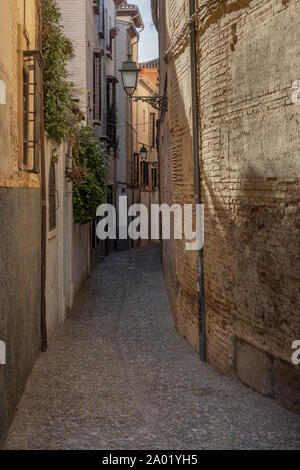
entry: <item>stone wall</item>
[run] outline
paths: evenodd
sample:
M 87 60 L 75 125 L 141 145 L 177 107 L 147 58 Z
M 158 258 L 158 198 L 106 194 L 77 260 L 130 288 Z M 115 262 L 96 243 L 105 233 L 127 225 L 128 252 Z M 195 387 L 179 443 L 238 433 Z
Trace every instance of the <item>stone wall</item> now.
M 214 1 L 198 15 L 197 45 L 199 82 L 198 86 L 201 153 L 199 157 L 201 169 L 202 196 L 205 207 L 205 231 L 204 264 L 207 329 L 207 361 L 220 371 L 236 377 L 259 392 L 275 398 L 283 405 L 295 411 L 300 410 L 299 369 L 291 363 L 292 342 L 300 338 L 300 247 L 299 236 L 300 198 L 299 119 L 300 107 L 294 82 L 300 79 L 297 65 L 300 53 L 300 47 L 297 36 L 300 0 L 283 1 L 279 0 L 231 0 L 218 5 Z M 173 202 L 185 202 L 194 200 L 193 172 L 191 138 L 191 106 L 189 44 L 189 34 L 185 35 L 179 44 L 174 44 L 174 38 L 188 17 L 187 1 L 168 0 L 166 4 L 166 21 L 161 27 L 167 29 L 164 54 L 171 44 L 166 65 L 163 60 L 161 66 L 168 74 L 170 148 L 169 159 L 166 147 L 161 144 L 163 197 L 167 200 L 166 187 L 171 184 Z M 196 273 L 195 257 L 184 252 L 181 242 L 170 242 L 165 249 L 165 270 L 176 268 L 177 285 L 167 272 L 169 291 L 178 329 L 196 349 L 198 336 Z
M 0 275 L 0 340 L 6 343 L 6 364 L 0 365 L 0 447 L 3 441 L 23 391 L 28 376 L 40 349 L 41 337 L 41 207 L 40 174 L 27 171 L 23 166 L 23 99 L 22 95 L 23 85 L 23 50 L 39 48 L 39 15 L 40 1 L 27 0 L 25 14 L 23 0 L 6 0 L 0 4 L 0 28 L 1 32 L 0 53 L 0 77 L 2 92 L 0 107 Z
M 41 312 L 41 202 L 39 189 L 0 187 L 0 260 L 0 339 L 6 343 L 6 365 L 0 365 L 0 447 L 14 414 L 19 400 L 22 394 L 28 376 L 40 350 Z
M 167 88 L 169 113 L 162 117 L 160 125 L 160 170 L 161 202 L 170 204 L 193 204 L 195 200 L 194 191 L 194 173 L 192 147 L 192 118 L 190 52 L 189 47 L 185 47 L 181 54 L 171 57 L 165 70 L 165 61 L 161 59 L 160 94 L 164 94 Z M 166 284 L 174 314 L 176 328 L 197 351 L 199 348 L 198 328 L 197 257 L 197 253 L 185 251 L 185 242 L 181 240 L 163 241 L 163 261 Z M 166 9 L 160 2 L 160 24 L 162 25 L 164 17 L 166 26 L 161 28 L 160 41 L 160 55 L 164 58 L 165 51 L 175 35 L 180 31 L 188 17 L 188 1 L 181 2 L 173 0 L 165 3 Z

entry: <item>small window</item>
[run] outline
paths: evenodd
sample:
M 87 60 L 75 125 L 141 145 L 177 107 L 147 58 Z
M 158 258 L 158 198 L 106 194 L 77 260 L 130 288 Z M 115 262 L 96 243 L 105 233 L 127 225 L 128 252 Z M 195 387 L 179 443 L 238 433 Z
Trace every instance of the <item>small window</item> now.
M 50 166 L 49 183 L 49 231 L 55 230 L 56 228 L 56 176 L 55 163 L 52 161 Z
M 102 92 L 101 87 L 101 54 L 97 52 L 94 52 L 93 59 L 93 119 L 98 122 L 101 121 L 101 109 L 102 103 L 101 96 Z
M 156 128 L 156 118 L 154 113 L 151 113 L 150 118 L 150 145 L 152 148 L 155 147 L 156 131 L 155 126 Z
M 27 171 L 38 173 L 39 170 L 41 143 L 41 118 L 42 72 L 42 62 L 40 54 L 38 51 L 24 51 L 23 74 L 23 161 L 24 169 Z
M 24 64 L 23 71 L 23 163 L 26 167 L 28 163 L 29 141 L 29 70 Z
M 149 182 L 149 171 L 148 162 L 141 162 L 141 169 L 142 185 L 147 186 L 148 186 Z
M 156 168 L 153 168 L 152 171 L 152 187 L 153 189 L 157 188 L 158 184 L 158 176 L 157 178 L 158 172 Z
M 114 79 L 108 79 L 106 86 L 106 92 L 107 114 L 107 128 L 106 133 L 108 137 L 109 141 L 109 146 L 116 148 L 117 138 L 116 127 L 117 123 L 116 102 L 116 84 Z

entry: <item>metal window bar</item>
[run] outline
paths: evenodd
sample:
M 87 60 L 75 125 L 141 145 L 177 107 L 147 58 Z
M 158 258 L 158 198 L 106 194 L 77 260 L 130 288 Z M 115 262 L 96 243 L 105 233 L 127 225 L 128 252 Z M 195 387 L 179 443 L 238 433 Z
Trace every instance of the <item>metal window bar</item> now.
M 116 131 L 116 85 L 115 80 L 111 79 L 107 79 L 106 90 L 107 117 L 107 135 L 109 138 L 110 142 L 113 146 L 115 145 L 117 136 Z
M 157 188 L 157 170 L 158 169 L 154 168 L 152 170 L 152 187 L 153 189 Z
M 24 51 L 23 58 L 24 67 L 23 76 L 24 83 L 23 84 L 23 162 L 26 171 L 37 173 L 39 172 L 41 143 L 41 126 L 42 78 L 42 70 L 43 62 L 39 51 Z
M 23 164 L 26 165 L 28 164 L 28 146 L 29 124 L 28 117 L 29 105 L 29 97 L 30 95 L 28 82 L 29 84 L 29 72 L 26 66 L 24 64 L 23 69 Z
M 101 104 L 102 106 L 101 99 L 101 54 L 97 52 L 95 53 L 94 54 L 94 70 L 93 75 L 94 73 L 93 86 L 93 118 L 96 122 L 101 120 Z
M 144 186 L 148 186 L 149 182 L 149 171 L 148 162 L 141 162 L 141 171 L 142 183 Z

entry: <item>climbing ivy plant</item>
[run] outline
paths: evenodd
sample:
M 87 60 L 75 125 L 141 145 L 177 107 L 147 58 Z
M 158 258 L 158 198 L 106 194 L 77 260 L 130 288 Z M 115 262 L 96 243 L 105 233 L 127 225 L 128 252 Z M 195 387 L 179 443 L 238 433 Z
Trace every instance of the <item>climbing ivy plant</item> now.
M 91 128 L 87 127 L 81 127 L 80 132 L 79 139 L 74 148 L 73 154 L 74 154 L 77 167 L 84 169 L 85 177 L 84 182 L 73 186 L 73 203 L 74 209 L 73 213 L 74 221 L 81 224 L 84 224 L 95 219 L 97 207 L 105 201 L 106 189 L 106 175 L 109 157 L 105 149 L 100 145 L 99 141 L 93 134 Z
M 70 123 L 74 122 L 72 95 L 73 85 L 67 82 L 67 61 L 73 57 L 73 48 L 72 43 L 68 40 L 63 31 L 63 27 L 59 24 L 61 14 L 54 0 L 42 0 L 42 54 L 44 65 L 44 119 L 45 129 L 50 139 L 56 143 L 60 144 L 63 140 L 67 139 L 71 130 Z
M 107 152 L 94 135 L 92 129 L 82 126 L 82 114 L 72 98 L 74 94 L 74 85 L 67 82 L 67 61 L 73 57 L 73 47 L 71 41 L 65 36 L 63 28 L 60 24 L 61 13 L 54 0 L 42 0 L 42 54 L 44 65 L 44 116 L 45 130 L 52 142 L 59 145 L 64 141 L 68 143 L 69 150 L 68 155 L 72 160 L 72 166 L 66 170 L 68 178 L 73 184 L 73 217 L 75 222 L 84 224 L 94 219 L 96 215 L 96 209 L 104 200 L 106 192 L 106 174 L 109 158 Z

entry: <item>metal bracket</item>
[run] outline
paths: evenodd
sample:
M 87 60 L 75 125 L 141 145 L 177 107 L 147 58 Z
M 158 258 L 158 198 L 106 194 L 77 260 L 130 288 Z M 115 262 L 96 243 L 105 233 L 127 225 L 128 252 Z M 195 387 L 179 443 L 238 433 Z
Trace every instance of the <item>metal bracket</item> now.
M 141 96 L 137 97 L 132 97 L 133 101 L 138 102 L 136 101 L 141 101 L 146 102 L 152 106 L 154 108 L 162 112 L 167 112 L 168 110 L 168 97 L 166 96 Z

